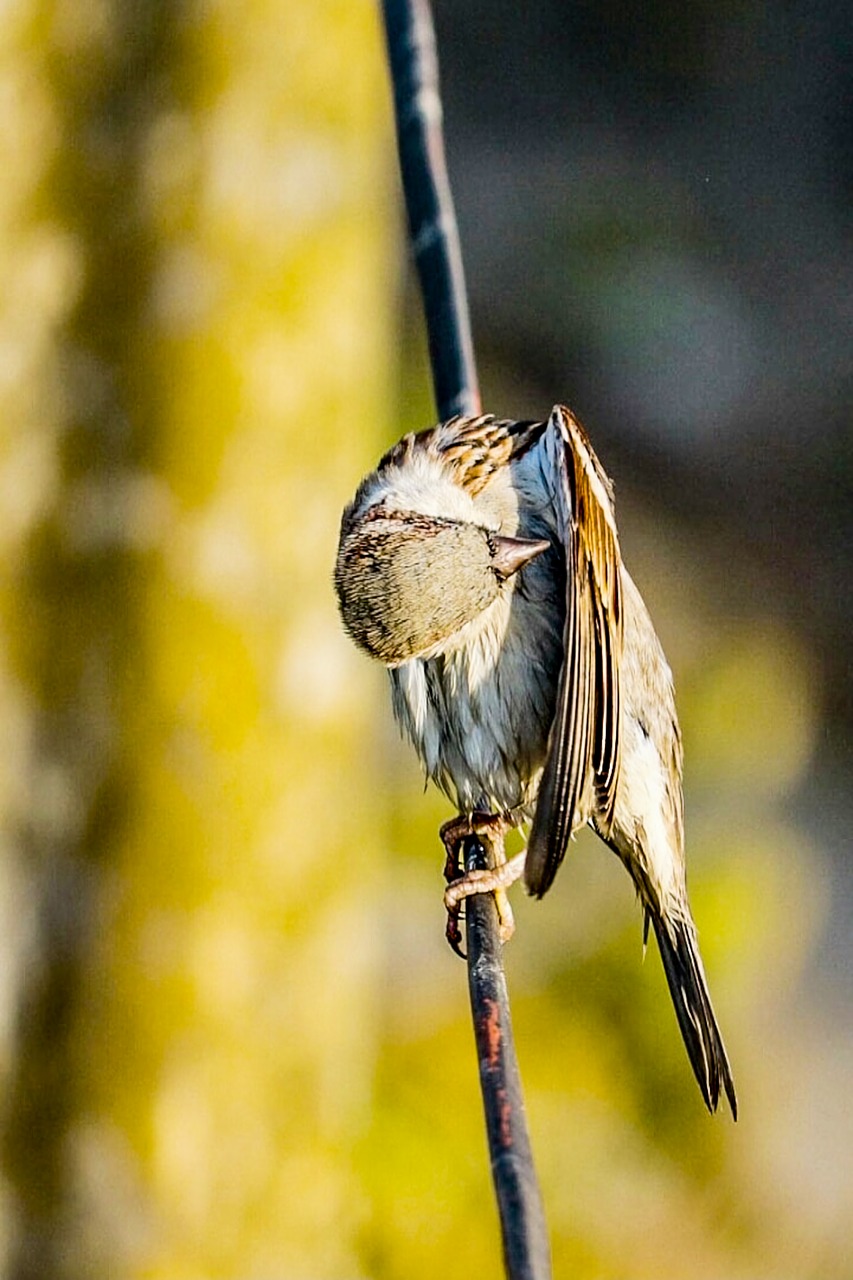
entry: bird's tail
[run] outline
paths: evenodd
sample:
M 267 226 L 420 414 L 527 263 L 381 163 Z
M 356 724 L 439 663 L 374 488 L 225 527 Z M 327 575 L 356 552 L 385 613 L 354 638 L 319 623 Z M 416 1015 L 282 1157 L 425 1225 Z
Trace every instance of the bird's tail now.
M 711 1112 L 716 1111 L 721 1092 L 725 1091 L 733 1116 L 737 1119 L 737 1100 L 729 1061 L 712 1005 L 692 920 L 672 919 L 664 920 L 647 909 L 646 928 L 650 915 L 654 927 L 666 977 L 679 1025 L 693 1070 L 706 1104 Z

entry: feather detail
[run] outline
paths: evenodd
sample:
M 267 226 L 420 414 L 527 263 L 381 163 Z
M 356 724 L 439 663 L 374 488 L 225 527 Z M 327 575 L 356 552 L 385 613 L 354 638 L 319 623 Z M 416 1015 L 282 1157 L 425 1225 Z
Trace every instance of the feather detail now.
M 548 890 L 563 858 L 571 832 L 595 816 L 605 838 L 613 823 L 620 764 L 620 694 L 619 673 L 623 636 L 621 588 L 621 559 L 613 509 L 611 485 L 583 429 L 567 408 L 556 406 L 552 413 L 545 438 L 555 480 L 555 509 L 566 560 L 566 609 L 563 662 L 560 675 L 555 717 L 549 738 L 547 757 L 528 846 L 525 880 L 529 892 L 540 897 Z
M 685 1045 L 692 1068 L 709 1111 L 715 1112 L 723 1089 L 729 1102 L 733 1118 L 737 1120 L 737 1101 L 730 1065 L 711 1001 L 696 938 L 696 932 L 692 920 L 662 918 L 658 912 L 651 912 L 652 920 L 668 985 Z
M 454 418 L 424 434 L 431 438 L 425 440 L 427 447 L 433 449 L 450 467 L 455 482 L 473 497 L 477 497 L 487 485 L 495 473 L 505 467 L 539 437 L 545 428 L 543 423 L 497 419 L 491 414 L 472 418 Z

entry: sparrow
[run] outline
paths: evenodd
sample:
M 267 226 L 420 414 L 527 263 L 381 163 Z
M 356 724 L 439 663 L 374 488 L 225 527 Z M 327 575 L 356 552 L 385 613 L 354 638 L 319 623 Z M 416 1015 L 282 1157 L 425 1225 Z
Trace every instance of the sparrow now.
M 526 850 L 493 872 L 471 872 L 450 886 L 445 900 L 451 910 L 469 893 L 503 889 L 522 873 L 527 892 L 540 899 L 551 886 L 573 832 L 588 823 L 621 860 L 633 880 L 644 914 L 644 948 L 652 926 L 686 1050 L 706 1105 L 713 1113 L 724 1090 L 736 1119 L 737 1103 L 731 1069 L 709 993 L 686 889 L 682 781 L 682 746 L 672 676 L 644 601 L 622 561 L 611 484 L 581 424 L 565 406 L 556 404 L 546 422 L 459 416 L 400 440 L 368 475 L 343 513 L 334 579 L 343 626 L 359 647 L 389 670 L 394 715 L 432 780 L 450 797 L 460 816 L 442 829 L 447 844 L 492 822 L 500 831 L 530 824 Z

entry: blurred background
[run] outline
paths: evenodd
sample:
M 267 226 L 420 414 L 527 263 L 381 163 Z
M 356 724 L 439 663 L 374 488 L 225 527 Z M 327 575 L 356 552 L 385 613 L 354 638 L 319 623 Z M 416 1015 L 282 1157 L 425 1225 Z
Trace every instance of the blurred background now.
M 10 0 L 0 7 L 0 1103 L 3 1113 L 0 1267 L 9 1280 L 114 1276 L 155 1280 L 355 1280 L 501 1274 L 464 971 L 444 942 L 439 822 L 449 814 L 395 736 L 382 673 L 352 650 L 337 621 L 330 576 L 341 507 L 387 444 L 433 418 L 417 295 L 409 277 L 378 10 L 372 0 Z M 457 199 L 486 408 L 537 417 L 563 399 L 582 417 L 616 485 L 624 554 L 649 603 L 675 671 L 685 739 L 689 881 L 712 990 L 736 1072 L 742 1119 L 708 1118 L 690 1073 L 655 952 L 642 961 L 640 917 L 627 876 L 595 838 L 581 838 L 545 902 L 517 901 L 518 931 L 506 954 L 521 1067 L 559 1277 L 837 1280 L 852 1277 L 853 1165 L 853 877 L 850 865 L 851 590 L 850 260 L 853 106 L 845 65 L 850 21 L 841 0 L 690 5 L 436 0 L 451 174 Z

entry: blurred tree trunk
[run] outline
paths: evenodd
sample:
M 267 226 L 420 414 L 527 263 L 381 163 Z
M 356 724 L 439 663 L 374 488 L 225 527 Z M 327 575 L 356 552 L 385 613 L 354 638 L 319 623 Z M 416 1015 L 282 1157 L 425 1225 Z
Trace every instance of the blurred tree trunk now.
M 0 797 L 5 803 L 4 917 L 10 917 L 9 963 L 19 957 L 17 1024 L 3 1024 L 9 1276 L 355 1276 L 362 1201 L 348 1153 L 364 1119 L 371 1081 L 373 938 L 370 897 L 380 814 L 370 798 L 369 701 L 359 690 L 358 666 L 338 628 L 329 584 L 340 507 L 387 419 L 388 324 L 393 292 L 393 238 L 389 231 L 385 80 L 376 10 L 371 0 L 264 0 L 183 6 L 167 0 L 21 0 L 0 46 L 4 302 L 0 394 L 6 436 L 0 461 L 4 521 L 0 604 L 10 652 L 0 654 L 0 702 L 7 748 Z

